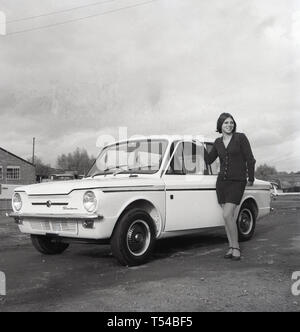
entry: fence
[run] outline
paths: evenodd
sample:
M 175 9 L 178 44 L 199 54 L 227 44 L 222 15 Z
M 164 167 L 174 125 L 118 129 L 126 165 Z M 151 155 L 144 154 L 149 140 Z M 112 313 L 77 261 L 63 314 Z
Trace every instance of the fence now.
M 11 200 L 8 200 L 0 199 L 0 215 L 4 215 L 8 212 L 12 211 Z
M 10 211 L 12 210 L 11 203 L 11 199 L 15 188 L 19 186 L 16 185 L 15 185 L 4 184 L 0 185 L 0 215 L 4 215 L 5 213 Z

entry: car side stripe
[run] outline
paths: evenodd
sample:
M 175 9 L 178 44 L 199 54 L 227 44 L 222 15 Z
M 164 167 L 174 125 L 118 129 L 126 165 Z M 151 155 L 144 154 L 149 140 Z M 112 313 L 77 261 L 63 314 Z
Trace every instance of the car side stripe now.
M 96 190 L 98 189 L 106 193 L 111 192 L 136 192 L 141 191 L 145 192 L 158 191 L 164 191 L 164 189 L 159 188 L 155 189 L 154 186 L 149 186 L 137 187 L 133 188 L 128 186 L 126 187 L 114 187 L 116 188 L 108 187 L 102 187 L 86 188 L 82 188 L 74 189 L 68 193 L 62 194 L 29 194 L 28 196 L 32 197 L 53 196 L 66 196 L 70 194 L 74 191 L 83 190 Z M 176 188 L 172 189 L 166 189 L 166 191 L 212 191 L 217 189 L 215 188 Z M 271 191 L 268 189 L 246 188 L 245 191 Z

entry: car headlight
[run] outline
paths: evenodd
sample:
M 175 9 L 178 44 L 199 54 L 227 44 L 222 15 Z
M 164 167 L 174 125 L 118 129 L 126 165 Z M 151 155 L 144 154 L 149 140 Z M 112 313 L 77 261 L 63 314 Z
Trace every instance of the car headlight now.
M 15 193 L 12 200 L 13 209 L 18 212 L 21 210 L 22 206 L 22 199 L 20 194 L 19 193 Z
M 96 210 L 97 206 L 97 199 L 95 193 L 91 191 L 87 191 L 84 195 L 83 198 L 83 202 L 84 208 L 85 208 L 87 212 L 94 212 Z

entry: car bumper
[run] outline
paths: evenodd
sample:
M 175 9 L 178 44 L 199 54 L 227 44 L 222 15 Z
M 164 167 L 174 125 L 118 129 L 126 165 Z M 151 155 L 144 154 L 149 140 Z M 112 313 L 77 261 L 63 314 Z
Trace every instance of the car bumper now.
M 46 220 L 44 219 L 57 220 L 66 220 L 64 221 L 73 220 L 77 221 L 88 220 L 99 220 L 103 219 L 103 216 L 95 214 L 25 214 L 27 213 L 22 214 L 14 213 L 9 213 L 8 216 L 15 219 L 16 223 L 18 223 L 24 219 L 41 219 Z
M 110 238 L 116 221 L 115 218 L 104 218 L 102 215 L 94 214 L 35 214 L 25 213 L 21 214 L 15 213 L 11 213 L 7 215 L 14 219 L 21 232 L 26 234 L 47 235 L 55 235 L 63 237 L 87 239 L 108 239 Z M 88 228 L 85 224 L 91 225 Z

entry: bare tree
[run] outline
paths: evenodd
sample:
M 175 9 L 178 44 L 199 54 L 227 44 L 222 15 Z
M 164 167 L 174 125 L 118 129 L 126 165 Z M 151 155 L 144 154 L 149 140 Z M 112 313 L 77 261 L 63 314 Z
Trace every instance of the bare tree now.
M 270 180 L 275 176 L 278 174 L 278 173 L 275 167 L 267 165 L 268 164 L 264 164 L 259 166 L 258 166 L 255 172 L 256 179 L 257 178 L 263 180 Z
M 57 167 L 66 171 L 73 171 L 86 175 L 93 163 L 95 158 L 93 156 L 89 156 L 86 150 L 84 149 L 77 148 L 73 153 L 63 154 L 57 157 Z
M 52 172 L 53 170 L 50 165 L 51 164 L 45 164 L 40 157 L 35 157 L 35 162 L 34 164 L 36 168 L 36 176 L 40 178 L 48 178 Z M 26 159 L 30 162 L 32 162 L 32 158 L 30 158 Z

